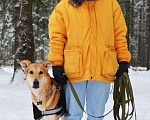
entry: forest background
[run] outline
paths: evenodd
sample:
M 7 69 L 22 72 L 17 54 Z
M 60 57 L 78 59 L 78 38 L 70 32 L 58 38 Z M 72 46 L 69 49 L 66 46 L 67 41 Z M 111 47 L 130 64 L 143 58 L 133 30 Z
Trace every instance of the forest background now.
M 47 60 L 47 56 L 49 51 L 49 47 L 48 45 L 49 41 L 48 32 L 48 20 L 51 13 L 56 5 L 60 0 L 1 0 L 0 3 L 0 67 L 5 66 L 14 66 L 14 74 L 18 68 L 17 61 L 24 59 L 28 59 L 34 62 L 40 62 L 44 60 Z M 117 0 L 120 4 L 123 11 L 126 22 L 128 28 L 128 32 L 126 36 L 128 44 L 128 48 L 132 55 L 132 60 L 131 58 L 130 66 L 137 67 L 146 67 L 148 71 L 150 68 L 150 0 Z M 13 82 L 13 77 L 12 80 Z

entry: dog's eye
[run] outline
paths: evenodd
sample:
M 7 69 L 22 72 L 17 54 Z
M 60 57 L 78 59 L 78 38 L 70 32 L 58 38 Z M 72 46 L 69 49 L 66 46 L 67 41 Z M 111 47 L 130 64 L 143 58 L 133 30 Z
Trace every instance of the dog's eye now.
M 39 74 L 43 74 L 43 71 L 40 71 Z
M 33 71 L 28 72 L 31 74 L 33 74 Z

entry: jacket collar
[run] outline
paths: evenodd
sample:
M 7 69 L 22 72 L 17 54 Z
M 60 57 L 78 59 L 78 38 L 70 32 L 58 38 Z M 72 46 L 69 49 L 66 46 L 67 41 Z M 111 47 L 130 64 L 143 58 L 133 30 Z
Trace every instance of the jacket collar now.
M 69 3 L 75 7 L 80 7 L 82 3 L 82 2 L 91 1 L 96 1 L 94 0 L 68 0 Z

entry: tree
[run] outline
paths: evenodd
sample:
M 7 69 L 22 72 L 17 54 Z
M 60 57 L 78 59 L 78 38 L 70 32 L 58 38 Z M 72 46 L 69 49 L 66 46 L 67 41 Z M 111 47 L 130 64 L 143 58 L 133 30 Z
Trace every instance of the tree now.
M 150 0 L 147 0 L 147 22 L 146 20 L 147 24 L 147 34 L 148 32 L 147 43 L 148 47 L 147 48 L 147 70 L 150 70 L 150 21 L 149 23 L 150 17 Z
M 4 34 L 6 31 L 6 18 L 5 20 L 6 14 L 6 1 L 4 0 L 0 1 L 2 2 L 1 6 L 2 4 L 1 9 L 2 7 L 1 15 L 2 21 L 1 34 L 1 40 L 0 49 L 0 53 L 2 53 L 0 58 L 1 58 L 2 61 L 3 59 L 3 65 L 5 65 L 5 57 L 6 57 L 4 53 L 4 42 L 5 44 L 4 36 L 5 38 Z M 1 65 L 1 61 L 0 63 Z
M 15 79 L 14 78 L 16 72 L 18 68 L 18 63 L 16 63 L 20 60 L 26 59 L 32 61 L 33 63 L 34 59 L 34 40 L 33 35 L 32 18 L 32 0 L 13 0 L 14 6 L 14 16 L 15 34 L 15 50 L 14 57 L 15 55 L 14 64 L 14 73 L 11 82 Z
M 35 43 L 36 50 L 35 51 L 35 61 L 39 61 L 39 62 L 44 60 L 47 59 L 48 51 L 49 53 L 49 49 L 48 42 L 49 44 L 48 29 L 48 23 L 49 17 L 55 6 L 60 0 L 33 0 L 33 31 Z

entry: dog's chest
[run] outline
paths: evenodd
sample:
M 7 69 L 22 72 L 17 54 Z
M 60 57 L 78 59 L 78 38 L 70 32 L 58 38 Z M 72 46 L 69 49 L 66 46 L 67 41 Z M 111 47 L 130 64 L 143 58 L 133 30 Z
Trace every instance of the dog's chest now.
M 59 120 L 59 117 L 61 116 L 53 115 L 48 115 L 50 116 L 45 116 L 40 120 Z
M 53 102 L 54 98 L 54 96 L 52 94 L 53 92 L 48 94 L 43 98 L 33 96 L 34 102 L 34 103 L 38 108 L 39 110 L 43 111 L 49 109 L 51 109 L 51 103 Z M 54 92 L 54 93 L 55 93 L 56 92 Z
M 45 111 L 46 109 L 46 104 L 45 103 L 47 102 L 43 101 L 40 101 L 35 103 L 36 104 L 40 102 L 42 102 L 42 104 L 37 105 L 38 109 L 41 111 Z

